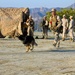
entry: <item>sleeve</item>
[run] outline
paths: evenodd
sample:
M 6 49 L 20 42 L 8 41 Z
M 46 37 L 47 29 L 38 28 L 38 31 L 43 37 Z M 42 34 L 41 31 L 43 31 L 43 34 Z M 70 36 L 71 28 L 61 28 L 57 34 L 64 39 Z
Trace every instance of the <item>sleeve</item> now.
M 69 27 L 70 29 L 74 27 L 74 21 L 72 20 L 71 19 Z
M 75 23 L 73 19 L 72 24 L 73 28 Z
M 61 25 L 61 20 L 60 19 L 58 24 L 57 27 L 58 29 Z
M 49 27 L 53 26 L 52 25 L 52 18 L 50 16 Z
M 47 19 L 45 25 L 48 26 L 48 22 Z
M 68 21 L 67 19 L 67 28 L 69 26 Z

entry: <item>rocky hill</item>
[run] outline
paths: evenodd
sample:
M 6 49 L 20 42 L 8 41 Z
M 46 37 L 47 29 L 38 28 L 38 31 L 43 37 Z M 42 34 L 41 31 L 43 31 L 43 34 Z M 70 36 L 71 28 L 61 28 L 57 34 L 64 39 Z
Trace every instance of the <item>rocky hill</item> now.
M 75 10 L 75 3 L 71 5 L 66 8 L 74 8 Z
M 43 7 L 41 8 L 36 8 L 30 9 L 30 12 L 34 19 L 37 20 L 37 17 L 39 19 L 46 15 L 46 12 L 51 11 L 52 8 L 47 8 Z M 56 10 L 61 10 L 61 8 L 57 7 Z

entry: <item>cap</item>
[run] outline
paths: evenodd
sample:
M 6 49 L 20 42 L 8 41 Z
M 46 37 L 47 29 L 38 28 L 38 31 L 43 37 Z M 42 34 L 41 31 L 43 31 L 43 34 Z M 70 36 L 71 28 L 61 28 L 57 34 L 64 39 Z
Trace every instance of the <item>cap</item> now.
M 57 10 L 53 8 L 51 11 L 52 12 Z
M 67 16 L 65 15 L 64 13 L 63 17 Z
M 71 20 L 73 17 L 74 16 L 70 16 Z

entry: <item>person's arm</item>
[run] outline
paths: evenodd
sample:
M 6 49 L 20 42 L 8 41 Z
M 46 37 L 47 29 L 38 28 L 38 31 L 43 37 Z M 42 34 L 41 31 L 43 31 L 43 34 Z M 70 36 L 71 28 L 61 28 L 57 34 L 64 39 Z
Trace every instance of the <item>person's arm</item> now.
M 47 19 L 45 25 L 48 26 L 48 22 Z
M 50 29 L 52 26 L 52 18 L 50 16 L 49 27 Z
M 58 29 L 61 25 L 61 20 L 60 19 L 58 24 L 57 27 Z
M 69 25 L 68 20 L 67 19 L 67 29 Z
M 70 28 L 69 26 L 70 29 L 74 27 L 74 21 L 72 19 L 70 22 Z

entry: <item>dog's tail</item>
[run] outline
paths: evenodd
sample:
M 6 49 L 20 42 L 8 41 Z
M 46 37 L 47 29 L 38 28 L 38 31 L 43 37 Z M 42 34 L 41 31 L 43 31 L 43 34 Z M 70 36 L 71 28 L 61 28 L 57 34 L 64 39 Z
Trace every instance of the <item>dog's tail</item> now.
M 34 41 L 34 45 L 37 46 L 39 45 Z

